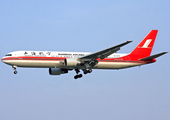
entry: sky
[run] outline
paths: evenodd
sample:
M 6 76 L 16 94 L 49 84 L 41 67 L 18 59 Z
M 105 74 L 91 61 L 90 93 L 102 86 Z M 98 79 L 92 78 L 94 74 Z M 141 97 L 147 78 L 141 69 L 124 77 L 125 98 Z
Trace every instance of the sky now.
M 50 76 L 48 72 L 48 68 L 17 68 L 18 74 L 14 76 L 12 67 L 0 62 L 0 119 L 3 120 L 66 120 L 149 120 L 170 120 L 170 78 L 169 71 L 170 65 L 169 63 L 170 53 L 158 58 L 156 63 L 142 66 L 119 70 L 95 70 L 90 74 L 85 75 L 80 79 L 74 80 L 75 71 L 70 71 L 69 73 L 58 76 Z M 166 0 L 141 0 L 143 1 L 130 0 L 132 1 L 124 0 L 117 1 L 113 0 L 87 0 L 83 1 L 73 0 L 51 0 L 47 1 L 43 0 L 31 0 L 27 1 L 23 0 L 0 0 L 0 56 L 1 58 L 10 52 L 19 50 L 58 51 L 87 52 L 95 52 L 119 44 L 128 40 L 132 40 L 133 42 L 121 48 L 117 53 L 130 53 L 149 32 L 153 29 L 159 30 L 152 53 L 155 54 L 166 51 L 170 51 L 170 38 L 169 34 L 170 26 L 170 1 Z

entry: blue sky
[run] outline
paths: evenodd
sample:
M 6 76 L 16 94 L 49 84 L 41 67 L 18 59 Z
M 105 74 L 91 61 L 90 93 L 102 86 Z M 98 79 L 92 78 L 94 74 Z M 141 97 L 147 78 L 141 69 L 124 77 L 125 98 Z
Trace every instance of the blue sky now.
M 152 119 L 159 120 L 170 120 L 170 96 L 169 53 L 159 58 L 156 63 L 148 65 L 121 70 L 93 70 L 93 74 L 84 75 L 84 77 L 78 80 L 74 80 L 75 72 L 71 72 L 65 75 L 57 76 L 49 76 L 48 69 L 34 68 L 17 68 L 18 74 L 14 76 L 12 67 L 0 62 L 1 73 L 0 78 L 0 120 L 7 120 L 15 119 L 20 120 L 34 120 L 38 119 L 45 120 L 88 120 L 110 120 L 114 119 L 119 120 L 148 120 Z M 169 51 L 170 40 L 169 31 L 170 27 L 169 20 L 170 2 L 165 0 L 161 1 L 146 0 L 140 1 L 131 1 L 123 0 L 119 1 L 109 0 L 91 0 L 82 1 L 74 0 L 70 1 L 66 0 L 62 1 L 54 0 L 56 1 L 30 0 L 28 1 L 0 0 L 0 58 L 9 52 L 19 50 L 66 51 L 95 52 L 110 47 L 128 40 L 133 40 L 133 42 L 121 48 L 120 53 L 130 53 L 146 35 L 153 29 L 159 29 L 158 33 L 152 54 L 154 54 L 165 51 Z

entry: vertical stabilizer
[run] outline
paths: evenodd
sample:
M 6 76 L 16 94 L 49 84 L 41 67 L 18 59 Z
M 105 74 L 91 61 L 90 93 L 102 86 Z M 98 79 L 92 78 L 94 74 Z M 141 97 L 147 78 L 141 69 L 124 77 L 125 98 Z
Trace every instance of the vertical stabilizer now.
M 138 59 L 150 56 L 152 50 L 156 37 L 158 30 L 151 30 L 151 31 L 140 43 L 129 55 L 130 58 L 133 59 Z

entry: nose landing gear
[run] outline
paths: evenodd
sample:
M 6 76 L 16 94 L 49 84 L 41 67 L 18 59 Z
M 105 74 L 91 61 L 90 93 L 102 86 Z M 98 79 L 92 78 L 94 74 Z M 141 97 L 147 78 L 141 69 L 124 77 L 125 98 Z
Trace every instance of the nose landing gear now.
M 16 66 L 12 66 L 12 67 L 14 70 L 14 74 L 17 74 L 16 68 L 18 67 Z

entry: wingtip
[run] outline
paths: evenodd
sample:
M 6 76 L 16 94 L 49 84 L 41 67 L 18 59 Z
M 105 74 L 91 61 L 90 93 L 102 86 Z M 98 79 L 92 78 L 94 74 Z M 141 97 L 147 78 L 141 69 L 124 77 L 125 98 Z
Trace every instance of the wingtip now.
M 129 43 L 132 42 L 134 42 L 130 40 L 129 41 L 125 41 Z
M 169 52 L 164 52 L 164 54 L 168 53 Z

